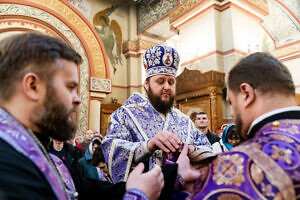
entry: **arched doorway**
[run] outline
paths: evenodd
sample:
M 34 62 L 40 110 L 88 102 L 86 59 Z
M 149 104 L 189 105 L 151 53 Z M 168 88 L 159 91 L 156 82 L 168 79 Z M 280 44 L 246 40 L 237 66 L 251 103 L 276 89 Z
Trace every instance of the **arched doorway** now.
M 79 125 L 79 131 L 82 133 L 86 131 L 89 127 L 89 106 L 92 89 L 90 84 L 91 78 L 100 80 L 109 81 L 109 68 L 102 42 L 101 41 L 88 21 L 66 1 L 52 0 L 30 0 L 26 1 L 10 0 L 0 0 L 0 39 L 10 34 L 28 31 L 37 31 L 61 38 L 73 47 L 83 58 L 83 62 L 80 66 L 79 72 L 80 74 L 80 85 L 79 92 L 82 102 L 76 117 Z M 111 90 L 108 89 L 103 91 L 102 97 Z

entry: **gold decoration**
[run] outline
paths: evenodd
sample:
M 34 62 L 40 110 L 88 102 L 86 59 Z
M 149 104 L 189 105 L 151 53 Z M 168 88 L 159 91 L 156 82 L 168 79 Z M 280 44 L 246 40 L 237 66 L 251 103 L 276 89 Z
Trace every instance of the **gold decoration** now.
M 244 165 L 243 167 L 244 158 L 242 157 L 238 154 L 234 154 L 232 155 L 225 155 L 221 157 L 219 157 L 213 161 L 214 166 L 213 168 L 214 174 L 213 179 L 216 183 L 217 185 L 221 185 L 223 184 L 228 185 L 232 185 L 241 186 L 241 185 L 245 180 L 243 173 L 244 171 Z
M 242 145 L 235 147 L 235 150 L 238 151 L 245 153 L 249 158 L 253 160 L 263 171 L 266 175 L 269 181 L 270 182 L 280 191 L 283 197 L 283 199 L 294 199 L 295 195 L 295 192 L 293 184 L 291 179 L 286 173 L 275 161 L 262 151 L 251 144 L 246 144 L 248 145 Z
M 274 159 L 279 159 L 286 160 L 284 161 L 288 164 L 290 164 L 293 162 L 290 159 L 290 157 L 292 153 L 293 152 L 289 149 L 282 149 L 275 145 L 272 145 L 273 150 L 274 148 L 274 153 L 270 156 Z
M 171 13 L 169 17 L 170 19 L 170 25 L 173 22 L 188 11 L 198 4 L 201 4 L 199 3 L 206 1 L 204 0 L 187 0 L 185 3 L 178 7 L 175 11 Z
M 34 20 L 35 25 L 42 22 L 42 25 L 49 28 L 55 32 L 59 32 L 63 38 L 67 39 L 69 44 L 71 44 L 76 51 L 83 57 L 83 61 L 80 67 L 80 85 L 79 92 L 81 100 L 78 116 L 79 132 L 84 133 L 88 128 L 88 119 L 89 83 L 89 66 L 95 66 L 95 75 L 106 78 L 106 72 L 102 52 L 99 44 L 95 36 L 87 24 L 67 5 L 63 1 L 55 0 L 30 0 L 27 2 L 31 2 L 34 4 L 27 5 L 22 3 L 20 5 L 14 2 L 18 1 L 12 1 L 12 3 L 4 3 L 0 4 L 0 16 L 3 15 L 14 16 L 16 19 L 25 17 L 25 18 L 29 17 Z M 91 59 L 88 60 L 85 48 L 80 40 L 80 39 L 84 39 L 90 50 L 91 55 Z M 61 18 L 57 18 L 53 13 L 57 13 L 64 19 L 62 22 Z M 12 26 L 16 24 L 9 24 Z M 68 21 L 68 24 L 64 23 Z M 76 29 L 77 33 L 74 32 Z
M 151 47 L 158 45 L 158 43 L 156 43 L 140 39 L 139 39 L 135 41 L 129 40 L 123 43 L 123 52 L 124 54 L 130 51 L 137 52 L 142 51 L 140 50 L 145 50 Z
M 91 51 L 90 51 L 92 59 L 93 64 L 95 69 L 95 77 L 100 78 L 106 78 L 106 70 L 104 66 L 105 66 L 104 59 L 100 45 L 93 32 L 87 25 L 79 15 L 77 14 L 69 7 L 62 1 L 56 0 L 28 0 L 35 3 L 44 6 L 54 11 L 65 18 L 65 19 L 75 27 L 77 28 L 79 32 L 85 40 L 86 43 L 88 47 Z
M 287 136 L 279 134 L 273 134 L 271 135 L 270 136 L 270 137 L 275 139 L 276 140 L 285 141 L 283 142 L 292 143 L 294 142 L 294 140 Z
M 242 198 L 236 194 L 230 194 L 224 193 L 226 194 L 222 194 L 216 199 L 219 200 L 242 200 Z
M 260 184 L 263 180 L 264 179 L 264 175 L 262 171 L 262 169 L 260 169 L 254 162 L 251 166 L 250 171 L 252 179 L 254 180 L 256 184 Z
M 280 122 L 278 121 L 274 121 L 272 124 L 272 129 L 275 130 L 279 128 L 280 124 Z
M 171 13 L 169 17 L 170 18 L 170 22 L 171 24 L 179 18 L 188 12 L 196 6 L 201 4 L 205 2 L 206 4 L 210 3 L 210 1 L 202 0 L 188 0 L 185 2 L 177 8 L 176 9 L 176 10 Z M 247 1 L 251 4 L 258 8 L 262 10 L 266 13 L 268 13 L 268 4 L 267 0 L 245 0 Z M 221 5 L 223 4 L 217 2 L 214 4 Z

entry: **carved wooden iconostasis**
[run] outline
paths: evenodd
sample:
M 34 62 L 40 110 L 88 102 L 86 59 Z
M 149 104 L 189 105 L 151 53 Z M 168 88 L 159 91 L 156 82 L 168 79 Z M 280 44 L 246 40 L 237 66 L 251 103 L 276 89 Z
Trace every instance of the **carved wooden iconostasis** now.
M 101 40 L 92 26 L 85 17 L 66 1 L 54 0 L 24 0 L 20 1 L 16 0 L 0 0 L 0 39 L 12 34 L 20 33 L 28 31 L 35 31 L 61 38 L 62 39 L 76 50 L 82 57 L 83 61 L 79 68 L 80 85 L 78 91 L 81 99 L 81 103 L 77 112 L 72 114 L 72 118 L 76 119 L 79 129 L 78 131 L 82 134 L 89 128 L 89 110 L 90 98 L 94 93 L 104 98 L 106 94 L 110 92 L 111 88 L 97 87 L 96 81 L 105 82 L 104 84 L 97 84 L 99 85 L 110 86 L 108 62 L 107 60 L 105 51 Z
M 210 71 L 202 73 L 198 70 L 190 70 L 185 68 L 183 72 L 176 79 L 176 95 L 175 99 L 178 107 L 181 111 L 189 116 L 194 112 L 198 112 L 203 111 L 207 113 L 210 121 L 209 125 L 209 129 L 214 132 L 223 124 L 222 101 L 222 91 L 224 84 L 225 73 L 214 71 Z

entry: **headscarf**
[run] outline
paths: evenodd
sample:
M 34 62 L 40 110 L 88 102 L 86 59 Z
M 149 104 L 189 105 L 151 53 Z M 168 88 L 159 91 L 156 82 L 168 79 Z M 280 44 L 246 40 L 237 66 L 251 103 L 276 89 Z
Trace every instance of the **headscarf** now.
M 222 137 L 222 141 L 225 146 L 228 150 L 230 150 L 234 147 L 228 142 L 227 137 L 229 130 L 230 132 L 231 127 L 233 127 L 236 125 L 232 123 L 230 124 L 228 124 L 223 132 Z

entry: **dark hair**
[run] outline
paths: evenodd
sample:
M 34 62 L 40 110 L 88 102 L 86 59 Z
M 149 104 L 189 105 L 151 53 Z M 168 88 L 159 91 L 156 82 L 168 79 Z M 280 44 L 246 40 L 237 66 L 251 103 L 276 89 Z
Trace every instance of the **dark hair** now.
M 26 72 L 32 72 L 48 84 L 51 80 L 53 75 L 57 68 L 55 62 L 59 59 L 64 59 L 72 61 L 78 65 L 83 61 L 80 55 L 63 41 L 61 39 L 52 37 L 36 32 L 28 32 L 10 36 L 0 41 L 0 99 L 4 100 L 8 100 L 14 92 L 15 88 L 15 82 L 22 79 Z
M 228 131 L 227 135 L 226 139 L 227 137 L 227 141 L 229 139 L 234 140 L 241 139 L 241 138 L 237 132 L 235 128 L 235 126 L 231 126 L 233 127 L 230 127 Z
M 92 146 L 94 146 L 94 144 L 98 144 L 96 145 L 101 146 L 101 142 L 97 139 L 94 139 L 92 142 Z
M 198 113 L 196 112 L 194 112 L 190 115 L 190 118 L 194 123 L 196 119 Z
M 229 89 L 236 93 L 240 92 L 240 84 L 247 83 L 259 91 L 263 93 L 274 92 L 279 92 L 288 95 L 295 95 L 295 87 L 290 73 L 286 66 L 285 66 L 278 60 L 269 54 L 267 53 L 257 52 L 259 53 L 254 53 L 246 57 L 241 60 L 230 70 L 228 78 L 228 85 Z
M 105 159 L 102 151 L 102 147 L 100 146 L 98 146 L 95 150 L 92 157 L 91 163 L 93 166 L 97 166 L 100 162 L 105 162 Z
M 202 111 L 201 111 L 196 114 L 198 115 L 203 115 L 203 114 L 207 115 L 208 114 Z

